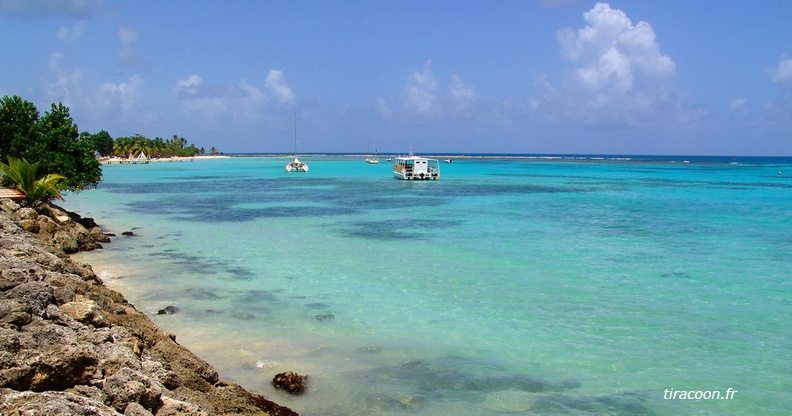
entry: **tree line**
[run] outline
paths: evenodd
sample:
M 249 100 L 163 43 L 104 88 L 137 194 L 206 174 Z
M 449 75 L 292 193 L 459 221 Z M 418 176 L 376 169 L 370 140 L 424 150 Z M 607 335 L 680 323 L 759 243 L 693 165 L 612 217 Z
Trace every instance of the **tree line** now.
M 168 157 L 173 156 L 188 157 L 207 153 L 203 147 L 198 148 L 193 144 L 188 145 L 187 140 L 174 134 L 171 139 L 166 140 L 159 137 L 152 139 L 147 138 L 137 133 L 135 136 L 127 137 L 120 137 L 110 142 L 104 141 L 109 144 L 98 152 L 103 156 L 107 156 L 112 155 L 124 157 L 134 157 L 144 152 L 148 157 Z M 213 146 L 209 151 L 209 154 L 220 154 Z
M 1 180 L 4 186 L 20 188 L 22 182 L 31 183 L 30 175 L 38 175 L 43 178 L 49 175 L 57 180 L 47 182 L 53 188 L 50 197 L 60 197 L 59 190 L 77 191 L 96 187 L 102 178 L 101 164 L 97 157 L 116 155 L 122 157 L 136 156 L 143 152 L 148 156 L 158 157 L 169 156 L 192 156 L 205 153 L 203 148 L 198 149 L 195 145 L 188 145 L 185 139 L 176 135 L 166 141 L 160 138 L 151 139 L 138 135 L 113 139 L 108 132 L 102 130 L 98 133 L 80 132 L 69 112 L 69 108 L 60 103 L 51 105 L 50 110 L 41 115 L 35 105 L 17 96 L 4 96 L 0 101 L 0 166 L 6 173 Z M 209 153 L 218 154 L 217 150 L 213 147 Z M 20 173 L 29 177 L 19 177 Z

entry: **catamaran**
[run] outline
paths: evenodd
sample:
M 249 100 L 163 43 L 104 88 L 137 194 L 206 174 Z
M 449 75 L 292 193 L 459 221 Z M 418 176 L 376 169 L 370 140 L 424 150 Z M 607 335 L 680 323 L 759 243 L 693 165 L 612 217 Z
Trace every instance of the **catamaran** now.
M 302 162 L 296 157 L 297 153 L 297 125 L 296 114 L 295 112 L 294 123 L 294 153 L 295 157 L 293 162 L 286 164 L 285 168 L 287 172 L 308 172 L 308 165 Z

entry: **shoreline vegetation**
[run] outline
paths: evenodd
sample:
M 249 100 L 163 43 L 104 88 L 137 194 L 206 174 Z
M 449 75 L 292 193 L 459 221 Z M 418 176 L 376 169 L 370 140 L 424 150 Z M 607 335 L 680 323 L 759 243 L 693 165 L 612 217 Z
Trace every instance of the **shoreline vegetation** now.
M 247 391 L 238 384 L 223 381 L 212 366 L 176 342 L 176 336 L 161 329 L 117 292 L 106 287 L 88 264 L 77 264 L 67 254 L 101 248 L 113 235 L 104 233 L 91 218 L 85 218 L 52 205 L 45 205 L 37 209 L 24 208 L 9 199 L 0 199 L 0 362 L 0 414 L 119 415 L 157 416 L 204 415 L 296 416 L 296 412 Z
M 232 156 L 220 155 L 197 155 L 195 156 L 179 156 L 159 157 L 144 159 L 144 163 L 153 162 L 179 162 L 197 160 L 230 158 Z M 112 163 L 120 164 L 141 163 L 137 159 L 133 158 L 102 157 L 98 159 L 101 164 L 114 164 Z

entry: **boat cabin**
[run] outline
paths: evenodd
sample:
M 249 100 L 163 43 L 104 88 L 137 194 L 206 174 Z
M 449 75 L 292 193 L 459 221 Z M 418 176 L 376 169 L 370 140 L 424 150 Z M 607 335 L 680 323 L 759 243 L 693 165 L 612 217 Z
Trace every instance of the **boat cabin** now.
M 400 157 L 394 158 L 393 169 L 393 173 L 395 178 L 403 180 L 438 180 L 440 177 L 439 160 L 435 159 L 424 158 L 411 155 L 404 157 Z

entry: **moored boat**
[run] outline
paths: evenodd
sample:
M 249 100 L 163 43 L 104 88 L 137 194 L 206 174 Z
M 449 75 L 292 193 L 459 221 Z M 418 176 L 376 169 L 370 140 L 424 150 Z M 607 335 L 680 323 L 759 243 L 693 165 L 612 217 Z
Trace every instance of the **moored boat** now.
M 296 157 L 293 162 L 288 163 L 286 166 L 286 171 L 289 172 L 308 172 L 309 169 L 307 164 L 304 163 L 299 161 Z
M 393 169 L 393 174 L 395 178 L 402 180 L 438 180 L 440 177 L 439 160 L 435 159 L 418 157 L 410 153 L 409 156 L 394 158 Z
M 296 113 L 295 111 L 294 124 L 294 144 L 295 150 L 294 155 L 295 157 L 294 161 L 289 163 L 285 165 L 286 172 L 308 172 L 309 169 L 307 164 L 299 161 L 297 157 L 297 126 Z

